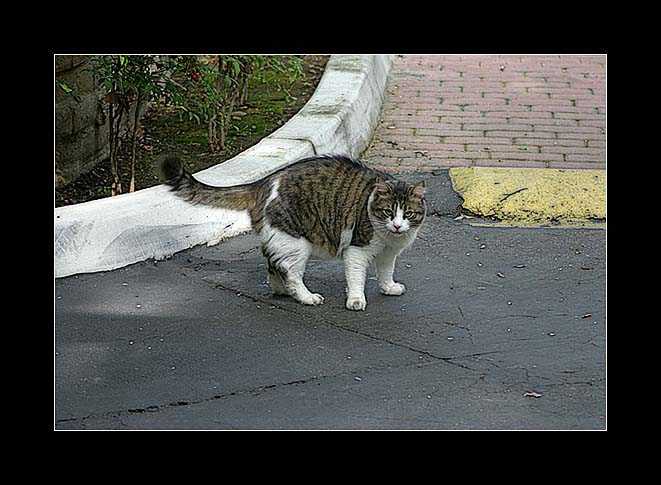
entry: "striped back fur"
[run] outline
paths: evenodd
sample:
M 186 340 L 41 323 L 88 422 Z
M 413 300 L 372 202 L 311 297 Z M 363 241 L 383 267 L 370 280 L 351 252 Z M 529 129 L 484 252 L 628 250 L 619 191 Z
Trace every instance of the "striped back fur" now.
M 389 174 L 368 168 L 363 162 L 342 155 L 321 155 L 303 159 L 271 174 L 263 179 L 249 184 L 227 187 L 210 186 L 201 182 L 183 168 L 179 160 L 172 156 L 162 157 L 158 163 L 162 177 L 177 195 L 190 203 L 235 210 L 249 210 L 254 230 L 259 233 L 266 217 L 271 226 L 295 237 L 305 237 L 316 249 L 336 256 L 342 244 L 348 242 L 352 245 L 363 246 L 368 245 L 376 231 L 396 216 L 397 207 L 410 218 L 410 226 L 419 226 L 424 219 L 425 209 L 423 194 L 418 185 L 414 186 L 395 179 Z M 351 230 L 351 239 L 347 241 L 347 230 Z M 369 198 L 376 186 L 374 197 Z

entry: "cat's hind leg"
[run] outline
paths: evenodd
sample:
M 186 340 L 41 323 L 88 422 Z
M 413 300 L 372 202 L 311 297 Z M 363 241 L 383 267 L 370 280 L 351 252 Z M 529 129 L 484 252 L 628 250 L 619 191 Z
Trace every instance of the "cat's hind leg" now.
M 272 289 L 274 295 L 284 296 L 285 295 L 289 296 L 289 292 L 286 289 L 283 276 L 271 262 L 272 261 L 268 260 L 268 280 Z
M 286 275 L 285 280 L 285 286 L 290 295 L 299 302 L 306 305 L 321 305 L 324 301 L 324 297 L 320 294 L 310 292 L 303 282 L 303 273 L 294 270 L 290 270 Z
M 324 297 L 317 293 L 310 292 L 304 283 L 303 278 L 308 260 L 312 252 L 312 245 L 304 238 L 296 238 L 277 229 L 269 227 L 267 223 L 261 235 L 263 240 L 263 252 L 269 263 L 269 274 L 272 287 L 276 294 L 283 290 L 299 302 L 308 305 L 319 305 L 323 303 Z M 273 278 L 273 274 L 278 275 Z

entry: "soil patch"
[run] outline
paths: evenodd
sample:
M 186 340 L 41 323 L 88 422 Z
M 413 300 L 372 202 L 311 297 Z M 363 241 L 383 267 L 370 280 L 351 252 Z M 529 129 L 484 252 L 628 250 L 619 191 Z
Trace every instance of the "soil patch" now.
M 232 117 L 232 124 L 227 137 L 225 149 L 220 154 L 211 154 L 208 146 L 206 125 L 180 119 L 178 114 L 173 110 L 150 108 L 140 121 L 143 129 L 138 146 L 135 174 L 137 190 L 161 184 L 154 167 L 154 159 L 163 153 L 176 153 L 191 172 L 196 172 L 230 159 L 255 144 L 283 125 L 304 106 L 314 92 L 322 75 L 329 57 L 328 55 L 305 55 L 301 56 L 304 75 L 290 84 L 284 74 L 269 71 L 263 80 L 251 79 L 246 103 L 236 108 Z M 110 196 L 112 181 L 109 163 L 107 159 L 71 183 L 55 190 L 55 207 L 79 203 Z M 130 177 L 130 142 L 122 142 L 120 171 L 123 186 L 128 188 Z

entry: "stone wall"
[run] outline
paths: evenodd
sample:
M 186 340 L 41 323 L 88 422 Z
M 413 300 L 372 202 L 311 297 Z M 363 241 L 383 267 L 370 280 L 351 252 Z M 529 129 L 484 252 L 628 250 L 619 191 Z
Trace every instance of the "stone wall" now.
M 55 185 L 59 187 L 74 180 L 80 175 L 88 171 L 101 161 L 109 157 L 108 133 L 109 125 L 102 101 L 103 92 L 97 86 L 93 69 L 92 56 L 86 55 L 55 55 L 55 79 L 72 89 L 72 93 L 66 93 L 56 81 L 55 86 Z

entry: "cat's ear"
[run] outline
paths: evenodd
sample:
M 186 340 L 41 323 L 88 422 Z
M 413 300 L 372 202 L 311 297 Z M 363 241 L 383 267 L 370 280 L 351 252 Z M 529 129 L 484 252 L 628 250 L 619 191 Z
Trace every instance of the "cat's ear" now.
M 420 181 L 414 185 L 411 194 L 416 197 L 423 198 L 425 194 L 425 183 L 424 181 Z
M 376 192 L 383 193 L 387 193 L 389 190 L 387 185 L 386 184 L 385 180 L 378 176 L 375 185 Z

